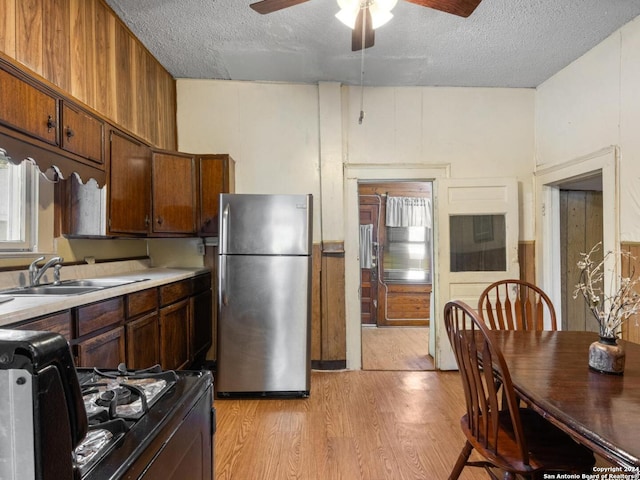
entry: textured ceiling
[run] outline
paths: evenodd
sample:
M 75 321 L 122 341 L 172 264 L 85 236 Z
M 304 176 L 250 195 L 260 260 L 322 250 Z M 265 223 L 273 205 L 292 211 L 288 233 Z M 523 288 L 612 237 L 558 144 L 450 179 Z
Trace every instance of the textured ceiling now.
M 464 86 L 487 87 L 535 87 L 544 81 L 640 14 L 640 0 L 483 0 L 470 18 L 461 18 L 400 0 L 393 11 L 394 19 L 376 31 L 375 46 L 364 51 L 364 84 L 371 86 Z M 176 78 L 195 78 L 313 83 L 329 81 L 360 85 L 362 58 L 360 52 L 351 52 L 351 31 L 333 16 L 338 10 L 336 0 L 315 0 L 266 15 L 255 13 L 248 5 L 255 0 L 107 0 L 107 2 L 166 69 Z

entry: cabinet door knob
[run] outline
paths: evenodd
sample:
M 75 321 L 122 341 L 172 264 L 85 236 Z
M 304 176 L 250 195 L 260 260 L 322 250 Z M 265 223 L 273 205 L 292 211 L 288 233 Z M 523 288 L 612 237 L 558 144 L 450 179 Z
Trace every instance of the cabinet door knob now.
M 75 134 L 71 127 L 67 126 L 66 129 L 66 135 L 68 139 L 71 139 Z
M 163 221 L 163 219 L 160 215 L 159 217 L 158 215 L 157 220 L 158 225 L 162 225 Z
M 47 122 L 47 126 L 48 130 L 55 129 L 56 127 L 57 126 L 55 121 L 51 115 L 49 115 L 48 118 Z

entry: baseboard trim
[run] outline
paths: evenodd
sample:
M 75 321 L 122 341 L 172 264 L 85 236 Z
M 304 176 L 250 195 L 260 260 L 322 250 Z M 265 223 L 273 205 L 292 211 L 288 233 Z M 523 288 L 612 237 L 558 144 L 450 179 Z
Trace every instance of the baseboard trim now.
M 315 370 L 341 370 L 346 369 L 346 360 L 311 360 L 311 368 Z

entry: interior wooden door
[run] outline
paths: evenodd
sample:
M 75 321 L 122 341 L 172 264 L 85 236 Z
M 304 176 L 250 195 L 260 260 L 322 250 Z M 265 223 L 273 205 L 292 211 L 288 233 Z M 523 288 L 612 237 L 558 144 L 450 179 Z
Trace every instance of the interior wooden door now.
M 360 225 L 372 225 L 372 234 L 373 244 L 372 261 L 371 268 L 361 268 L 361 323 L 364 325 L 376 325 L 378 318 L 377 312 L 378 310 L 378 266 L 376 249 L 373 247 L 377 244 L 378 238 L 378 230 L 379 206 L 376 204 L 367 204 L 364 199 L 360 204 Z

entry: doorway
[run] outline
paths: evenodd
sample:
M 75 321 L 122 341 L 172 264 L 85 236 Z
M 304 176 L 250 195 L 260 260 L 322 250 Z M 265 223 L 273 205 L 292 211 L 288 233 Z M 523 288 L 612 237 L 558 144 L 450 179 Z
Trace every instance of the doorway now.
M 561 275 L 562 302 L 561 309 L 562 329 L 576 331 L 599 331 L 597 322 L 589 310 L 582 297 L 574 298 L 575 285 L 579 279 L 580 270 L 577 265 L 582 253 L 588 252 L 597 244 L 603 242 L 603 214 L 602 175 L 598 173 L 591 176 L 577 180 L 569 180 L 559 184 Z M 591 257 L 596 261 L 601 261 L 603 257 L 602 245 Z
M 433 264 L 432 181 L 398 181 L 358 181 L 358 195 L 360 234 L 359 250 L 360 268 L 360 307 L 362 354 L 362 369 L 367 370 L 434 370 L 433 358 L 429 353 L 430 301 Z
M 619 153 L 617 147 L 611 146 L 581 157 L 536 171 L 536 196 L 539 200 L 536 212 L 536 225 L 540 225 L 536 243 L 536 268 L 538 282 L 550 297 L 558 312 L 562 312 L 563 317 L 572 313 L 565 310 L 568 305 L 577 305 L 578 299 L 573 300 L 573 293 L 567 285 L 575 285 L 578 281 L 576 274 L 572 275 L 568 273 L 563 279 L 563 272 L 574 263 L 574 259 L 570 259 L 569 248 L 562 248 L 563 238 L 561 220 L 561 199 L 564 195 L 567 202 L 569 198 L 561 191 L 592 191 L 599 199 L 595 201 L 595 205 L 601 204 L 597 226 L 591 218 L 584 227 L 592 230 L 587 243 L 594 244 L 601 240 L 603 252 L 618 249 L 620 244 L 618 223 L 619 215 L 618 181 L 619 169 Z M 562 328 L 592 329 L 587 322 L 581 327 L 572 326 L 563 320 Z M 613 281 L 612 273 L 605 269 L 605 285 Z M 566 232 L 577 230 L 573 223 L 567 223 Z M 587 189 L 584 182 L 591 184 Z M 597 182 L 597 186 L 593 187 L 593 182 Z

